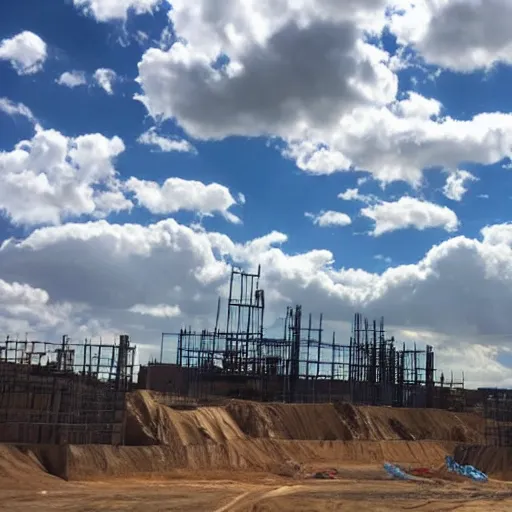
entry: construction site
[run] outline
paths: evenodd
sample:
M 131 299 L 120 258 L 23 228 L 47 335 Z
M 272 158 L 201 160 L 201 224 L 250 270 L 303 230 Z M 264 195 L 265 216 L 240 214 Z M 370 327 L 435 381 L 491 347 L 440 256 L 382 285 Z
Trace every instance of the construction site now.
M 295 403 L 322 403 L 337 400 L 355 404 L 454 409 L 464 407 L 464 376 L 455 382 L 452 373 L 448 380 L 442 373 L 439 380 L 435 380 L 434 349 L 428 345 L 422 350 L 413 345 L 407 349 L 405 343 L 400 347 L 393 337 L 387 336 L 383 318 L 371 321 L 355 313 L 350 340 L 336 340 L 336 333 L 326 333 L 321 312 L 315 320 L 311 314 L 304 315 L 301 306 L 288 307 L 285 314 L 282 337 L 276 338 L 266 337 L 264 328 L 265 294 L 258 286 L 262 271 L 259 267 L 253 274 L 234 269 L 231 274 L 225 324 L 220 322 L 221 300 L 217 306 L 216 324 L 213 330 L 198 332 L 183 328 L 179 333 L 162 333 L 161 355 L 166 347 L 176 354 L 175 363 L 153 362 L 141 369 L 138 380 L 143 388 L 203 400 L 220 395 L 238 398 Z
M 434 347 L 402 344 L 386 331 L 384 319 L 370 320 L 356 312 L 348 340 L 326 329 L 322 316 L 303 313 L 301 305 L 286 308 L 280 336 L 269 336 L 265 327 L 265 292 L 260 287 L 261 269 L 250 273 L 233 268 L 224 312 L 219 298 L 213 329 L 196 332 L 189 326 L 176 333 L 162 333 L 159 360 L 136 366 L 136 349 L 127 333 L 119 336 L 115 343 L 74 342 L 66 336 L 54 343 L 8 338 L 0 342 L 0 510 L 54 510 L 215 511 L 424 510 L 511 510 L 512 448 L 512 392 L 503 389 L 465 389 L 464 379 L 437 373 Z M 164 361 L 164 354 L 172 354 L 173 361 Z

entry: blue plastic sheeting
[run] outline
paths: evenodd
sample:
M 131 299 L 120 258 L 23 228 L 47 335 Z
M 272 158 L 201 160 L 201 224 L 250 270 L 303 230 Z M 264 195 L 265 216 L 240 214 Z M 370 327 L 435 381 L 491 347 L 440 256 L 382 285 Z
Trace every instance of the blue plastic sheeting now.
M 459 463 L 455 462 L 453 458 L 447 455 L 446 460 L 446 464 L 448 471 L 457 473 L 462 476 L 470 478 L 476 481 L 487 482 L 488 478 L 486 474 L 480 471 L 474 467 L 470 465 L 460 465 Z
M 411 478 L 399 468 L 389 463 L 384 463 L 384 468 L 387 473 L 391 476 L 395 478 L 405 480 Z

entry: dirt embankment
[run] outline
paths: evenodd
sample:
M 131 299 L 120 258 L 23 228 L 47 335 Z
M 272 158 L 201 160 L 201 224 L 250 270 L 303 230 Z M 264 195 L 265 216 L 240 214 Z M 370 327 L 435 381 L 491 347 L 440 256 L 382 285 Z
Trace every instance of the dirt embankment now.
M 58 479 L 50 475 L 45 465 L 45 460 L 41 460 L 41 451 L 36 448 L 32 449 L 29 447 L 18 447 L 0 444 L 0 488 L 9 488 L 9 482 L 15 481 L 18 487 L 25 486 L 32 489 L 38 487 L 39 485 L 46 486 L 58 481 Z
M 457 442 L 478 443 L 482 441 L 482 420 L 476 416 L 437 410 L 399 409 L 380 407 L 357 407 L 347 404 L 266 404 L 233 400 L 222 406 L 180 410 L 163 405 L 157 394 L 146 391 L 137 391 L 128 396 L 127 411 L 126 446 L 68 446 L 64 466 L 69 479 L 80 479 L 141 474 L 162 474 L 177 470 L 241 470 L 262 471 L 282 474 L 288 472 L 289 468 L 314 463 L 326 464 L 395 462 L 428 465 L 441 465 L 445 455 L 452 452 Z M 26 452 L 13 467 L 15 472 L 52 471 L 48 464 L 60 468 L 62 459 L 51 447 L 48 454 Z M 0 477 L 3 468 L 10 465 L 7 461 L 20 456 L 6 448 L 6 453 L 0 452 Z
M 129 396 L 126 443 L 132 446 L 118 448 L 107 446 L 86 447 L 72 446 L 69 453 L 69 478 L 89 478 L 98 474 L 125 475 L 136 473 L 163 473 L 178 469 L 193 469 L 244 470 L 280 472 L 284 466 L 311 463 L 337 463 L 341 462 L 374 463 L 383 461 L 440 465 L 446 454 L 451 453 L 457 441 L 480 442 L 482 425 L 478 417 L 466 414 L 457 415 L 446 411 L 397 409 L 373 407 L 356 407 L 346 404 L 266 404 L 233 400 L 224 406 L 179 410 L 161 404 L 158 395 L 147 391 L 137 391 Z
M 461 464 L 467 464 L 472 465 L 494 478 L 506 480 L 512 480 L 512 448 L 508 447 L 485 446 L 479 445 L 460 445 L 454 448 L 454 459 Z
M 243 432 L 250 437 L 262 438 L 306 440 L 429 440 L 467 442 L 481 442 L 484 424 L 481 418 L 472 414 L 457 414 L 442 410 L 424 409 L 402 409 L 386 407 L 360 407 L 349 404 L 265 404 L 232 400 L 225 408 Z
M 430 440 L 460 442 L 477 444 L 483 441 L 484 420 L 477 415 L 430 409 L 403 409 L 384 407 L 359 407 L 348 404 L 271 404 L 234 400 L 230 401 L 224 406 L 199 408 L 191 410 L 177 410 L 158 403 L 158 395 L 147 391 L 138 391 L 131 394 L 128 400 L 127 434 L 126 441 L 128 445 L 188 445 L 201 444 L 207 441 L 221 443 L 244 439 L 254 439 L 336 441 Z

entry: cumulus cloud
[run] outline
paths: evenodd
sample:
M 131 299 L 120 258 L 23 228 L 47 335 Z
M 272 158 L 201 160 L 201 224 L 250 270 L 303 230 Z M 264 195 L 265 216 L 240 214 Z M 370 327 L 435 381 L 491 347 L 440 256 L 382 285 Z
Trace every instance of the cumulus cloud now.
M 512 143 L 512 114 L 483 113 L 465 121 L 443 115 L 441 102 L 410 91 L 402 98 L 397 98 L 398 78 L 391 68 L 391 56 L 365 38 L 365 29 L 376 34 L 388 23 L 395 32 L 400 34 L 399 21 L 407 20 L 407 14 L 392 14 L 386 18 L 386 3 L 376 0 L 337 4 L 326 0 L 321 2 L 283 0 L 270 5 L 259 1 L 227 2 L 222 9 L 210 9 L 208 0 L 191 3 L 179 0 L 168 15 L 179 40 L 168 49 L 151 48 L 146 51 L 138 65 L 141 94 L 136 95 L 153 117 L 176 120 L 191 137 L 199 139 L 222 139 L 233 135 L 278 137 L 284 141 L 283 156 L 292 159 L 302 171 L 317 174 L 329 174 L 340 171 L 363 170 L 384 183 L 403 180 L 416 187 L 421 184 L 424 170 L 435 167 L 456 171 L 461 163 L 470 161 L 488 166 L 510 156 Z
M 195 152 L 195 148 L 189 141 L 182 139 L 164 137 L 156 132 L 156 128 L 153 127 L 148 130 L 139 136 L 137 140 L 139 143 L 151 146 L 156 146 L 163 152 L 171 152 L 175 151 L 180 152 Z
M 99 215 L 116 209 L 120 204 L 118 195 L 110 196 L 104 194 L 111 192 L 116 192 L 117 182 L 113 161 L 124 149 L 123 141 L 118 137 L 108 138 L 100 134 L 88 134 L 73 138 L 66 136 L 55 130 L 45 130 L 36 126 L 36 132 L 32 139 L 19 142 L 12 151 L 0 151 L 0 178 L 2 182 L 0 189 L 0 209 L 15 224 L 35 225 L 42 224 L 57 224 L 66 218 L 84 215 Z M 124 202 L 123 209 L 132 203 Z M 103 189 L 97 190 L 97 185 Z
M 504 245 L 512 248 L 512 223 L 504 223 L 506 224 L 501 224 L 489 226 L 484 227 L 481 231 L 483 238 L 484 242 L 489 245 L 496 246 Z
M 395 1 L 399 8 L 390 18 L 390 29 L 397 37 L 399 44 L 412 46 L 429 63 L 461 72 L 469 72 L 479 69 L 486 69 L 499 62 L 507 64 L 512 63 L 512 37 L 508 21 L 512 16 L 512 3 L 508 0 L 478 0 L 474 1 L 462 0 L 444 0 L 435 2 L 424 0 L 413 2 L 406 0 Z
M 370 203 L 377 202 L 378 198 L 371 194 L 361 194 L 358 188 L 350 188 L 345 191 L 339 194 L 338 193 L 338 198 L 347 201 L 360 201 L 366 203 Z
M 80 312 L 84 310 L 83 305 L 74 307 L 67 303 L 52 303 L 48 294 L 45 290 L 33 287 L 24 283 L 10 282 L 0 279 L 0 331 L 24 338 L 27 332 L 35 331 L 53 331 L 57 329 L 65 329 L 70 326 L 68 319 L 71 314 L 76 313 L 73 319 L 77 321 L 77 325 L 81 325 Z
M 7 60 L 19 75 L 26 75 L 33 74 L 41 70 L 47 57 L 47 47 L 45 42 L 37 35 L 29 31 L 24 31 L 10 38 L 3 39 L 0 43 L 0 60 Z
M 127 190 L 134 193 L 137 203 L 155 214 L 168 214 L 183 210 L 195 211 L 204 215 L 210 215 L 214 213 L 219 213 L 232 223 L 241 223 L 240 219 L 228 210 L 236 203 L 228 188 L 217 183 L 205 184 L 199 181 L 182 179 L 174 177 L 168 179 L 161 185 L 153 181 L 141 180 L 132 176 L 124 185 Z
M 486 113 L 478 114 L 465 122 L 447 116 L 437 120 L 417 118 L 406 118 L 398 115 L 388 108 L 359 108 L 340 119 L 339 128 L 328 132 L 319 130 L 316 136 L 323 146 L 324 160 L 326 152 L 336 152 L 337 158 L 346 157 L 347 165 L 339 169 L 317 167 L 315 158 L 316 150 L 309 139 L 306 143 L 294 141 L 295 151 L 294 155 L 300 168 L 318 174 L 328 174 L 337 170 L 349 170 L 355 168 L 369 171 L 377 179 L 385 183 L 400 180 L 406 181 L 415 186 L 420 186 L 424 169 L 435 167 L 456 170 L 461 162 L 468 161 L 488 165 L 496 163 L 509 156 L 512 145 L 512 115 L 500 113 Z M 316 135 L 310 130 L 311 137 Z
M 252 270 L 260 263 L 263 270 L 262 285 L 267 291 L 267 310 L 270 322 L 281 315 L 287 304 L 303 303 L 305 311 L 323 312 L 326 321 L 350 321 L 354 311 L 360 310 L 370 317 L 384 315 L 397 335 L 402 331 L 414 332 L 410 339 L 434 341 L 449 359 L 453 349 L 462 354 L 469 350 L 483 364 L 494 364 L 509 332 L 507 308 L 512 299 L 512 230 L 509 225 L 488 226 L 480 240 L 458 236 L 433 247 L 418 262 L 386 268 L 383 273 L 373 273 L 354 268 L 341 268 L 329 250 L 319 250 L 290 254 L 285 251 L 286 235 L 276 232 L 242 243 L 235 242 L 225 235 L 186 227 L 170 219 L 146 226 L 132 224 L 116 225 L 103 221 L 39 228 L 24 239 L 7 241 L 0 247 L 0 265 L 3 281 L 26 283 L 32 288 L 45 290 L 52 304 L 83 304 L 78 325 L 86 325 L 91 317 L 111 329 L 128 330 L 136 340 L 158 343 L 161 331 L 172 332 L 189 323 L 198 328 L 213 326 L 217 293 L 223 293 L 229 276 L 228 260 Z M 479 381 L 478 363 L 466 367 L 468 380 Z M 23 298 L 33 292 L 11 292 Z M 172 316 L 175 311 L 172 306 L 180 307 L 181 316 Z M 497 347 L 490 352 L 484 351 L 486 344 Z
M 106 22 L 116 20 L 126 20 L 129 13 L 132 12 L 138 15 L 153 12 L 162 2 L 162 0 L 73 0 L 74 5 L 86 14 L 94 17 L 97 21 Z
M 454 172 L 449 174 L 446 180 L 446 182 L 443 188 L 443 192 L 446 197 L 455 201 L 461 201 L 463 197 L 466 193 L 468 189 L 467 187 L 468 183 L 473 181 L 477 181 L 477 178 L 472 174 L 467 171 L 463 170 L 457 170 Z
M 93 77 L 97 85 L 103 89 L 107 94 L 112 95 L 113 93 L 113 84 L 117 79 L 117 75 L 114 70 L 106 68 L 98 68 L 94 73 Z
M 174 43 L 168 51 L 151 47 L 144 55 L 139 65 L 139 80 L 144 94 L 138 96 L 153 117 L 174 118 L 195 138 L 218 139 L 233 135 L 256 136 L 274 134 L 283 136 L 300 135 L 308 125 L 334 126 L 342 114 L 351 110 L 354 106 L 369 104 L 384 105 L 393 100 L 397 90 L 397 78 L 387 67 L 388 54 L 365 42 L 362 29 L 369 23 L 371 13 L 383 22 L 384 2 L 367 0 L 337 7 L 331 2 L 305 2 L 299 7 L 287 1 L 270 5 L 259 2 L 228 2 L 221 8 L 212 10 L 208 0 L 191 3 L 182 1 L 174 2 L 169 17 L 178 36 L 187 41 Z
M 5 304 L 23 304 L 27 305 L 42 304 L 47 304 L 49 297 L 47 292 L 41 289 L 33 288 L 28 285 L 15 282 L 9 283 L 1 279 L 0 280 L 0 303 Z
M 0 97 L 0 111 L 10 116 L 20 116 L 24 117 L 33 124 L 37 123 L 36 119 L 29 107 L 28 107 L 22 103 L 16 103 L 5 97 Z
M 62 73 L 58 79 L 56 79 L 56 83 L 60 85 L 66 86 L 72 88 L 79 86 L 86 85 L 87 83 L 86 77 L 84 72 L 75 70 L 67 71 Z
M 439 116 L 441 112 L 442 106 L 438 100 L 431 98 L 426 98 L 419 94 L 413 91 L 408 91 L 405 99 L 395 103 L 391 107 L 391 109 L 400 116 L 409 119 L 414 118 L 426 120 Z
M 324 211 L 317 214 L 305 213 L 305 216 L 311 219 L 315 225 L 322 227 L 342 226 L 346 226 L 351 224 L 351 219 L 347 214 L 339 212 L 333 211 Z
M 446 206 L 441 206 L 425 201 L 410 197 L 402 197 L 398 201 L 392 202 L 382 201 L 376 204 L 362 209 L 360 214 L 373 220 L 375 224 L 372 234 L 378 236 L 390 232 L 411 227 L 420 230 L 431 228 L 441 228 L 449 232 L 457 231 L 459 222 L 455 213 Z

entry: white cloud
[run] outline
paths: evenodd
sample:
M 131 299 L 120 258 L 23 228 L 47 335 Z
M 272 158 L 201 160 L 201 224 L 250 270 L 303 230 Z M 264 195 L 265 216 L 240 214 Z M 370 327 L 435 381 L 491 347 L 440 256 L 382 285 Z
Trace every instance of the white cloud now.
M 505 224 L 501 224 L 489 226 L 485 227 L 481 230 L 484 242 L 489 245 L 496 246 L 504 245 L 512 247 L 512 224 L 507 223 Z
M 361 194 L 358 188 L 351 188 L 353 189 L 348 189 L 342 193 L 338 194 L 338 198 L 343 200 L 350 201 L 360 201 L 368 204 L 379 201 L 377 197 L 371 194 Z
M 79 306 L 75 307 L 65 303 L 52 303 L 48 294 L 45 290 L 17 282 L 10 282 L 0 279 L 0 332 L 25 338 L 26 333 L 35 330 L 41 331 L 59 329 L 66 329 L 69 325 L 67 320 L 71 314 L 76 314 L 75 318 L 80 326 L 81 320 L 79 313 L 85 308 Z
M 390 55 L 366 41 L 363 28 L 378 32 L 386 24 L 385 3 L 377 0 L 337 4 L 327 0 L 321 2 L 285 0 L 271 4 L 248 1 L 226 3 L 224 8 L 212 11 L 207 0 L 192 3 L 179 0 L 168 15 L 179 40 L 168 49 L 152 48 L 146 51 L 138 65 L 142 94 L 136 96 L 153 117 L 176 120 L 191 137 L 199 139 L 222 139 L 233 135 L 278 137 L 284 141 L 283 156 L 294 160 L 300 169 L 313 174 L 329 174 L 340 171 L 357 170 L 368 172 L 383 183 L 403 180 L 416 187 L 421 185 L 424 169 L 437 167 L 455 171 L 461 163 L 469 161 L 486 165 L 493 164 L 511 155 L 512 139 L 512 114 L 481 113 L 465 121 L 443 115 L 440 101 L 409 91 L 403 99 L 397 99 L 398 77 L 390 68 Z
M 26 75 L 33 74 L 41 70 L 47 57 L 47 47 L 45 42 L 37 35 L 29 31 L 24 31 L 8 39 L 3 39 L 0 44 L 0 60 L 8 60 L 19 75 Z
M 155 127 L 154 126 L 139 136 L 137 141 L 142 144 L 156 146 L 163 152 L 171 152 L 175 151 L 180 152 L 195 152 L 195 149 L 191 143 L 183 139 L 174 139 L 162 136 L 157 133 Z
M 457 170 L 454 172 L 449 174 L 447 178 L 446 182 L 443 188 L 443 192 L 446 197 L 455 201 L 461 201 L 463 197 L 467 191 L 467 184 L 472 181 L 477 181 L 478 179 L 472 174 L 467 171 L 463 170 Z
M 24 117 L 32 123 L 36 125 L 37 121 L 32 112 L 27 106 L 22 103 L 15 103 L 8 99 L 4 97 L 0 97 L 0 111 L 10 116 L 20 116 Z
M 68 316 L 78 330 L 96 318 L 97 325 L 114 332 L 128 331 L 137 343 L 159 343 L 161 331 L 174 332 L 181 326 L 190 324 L 200 329 L 214 324 L 216 296 L 228 283 L 229 268 L 223 257 L 250 269 L 261 263 L 263 269 L 262 286 L 266 289 L 268 322 L 280 316 L 288 304 L 303 303 L 304 311 L 323 312 L 326 321 L 350 321 L 354 310 L 361 310 L 371 318 L 383 315 L 401 340 L 400 330 L 414 332 L 413 340 L 424 341 L 427 334 L 436 342 L 441 359 L 438 368 L 458 350 L 461 365 L 466 363 L 466 376 L 470 382 L 488 381 L 496 386 L 511 376 L 509 371 L 496 361 L 500 351 L 509 346 L 508 304 L 512 301 L 512 230 L 510 225 L 490 226 L 484 230 L 482 241 L 459 236 L 448 240 L 434 247 L 420 260 L 412 264 L 389 267 L 382 273 L 372 273 L 356 268 L 340 268 L 330 251 L 318 250 L 292 254 L 285 252 L 286 235 L 275 232 L 242 244 L 236 243 L 223 234 L 194 230 L 168 219 L 145 227 L 135 224 L 113 225 L 103 221 L 58 226 L 38 229 L 25 239 L 8 241 L 0 247 L 0 268 L 3 281 L 7 283 L 19 282 L 44 291 L 35 293 L 40 299 L 31 298 L 34 292 L 8 292 L 7 302 L 11 302 L 13 293 L 21 297 L 17 302 L 40 300 L 47 309 L 60 304 L 73 304 Z M 154 309 L 152 313 L 161 313 L 162 317 L 130 311 L 135 305 Z M 481 369 L 487 366 L 495 368 L 490 377 L 482 376 Z M 174 313 L 173 306 L 180 307 L 181 316 L 163 316 L 163 312 Z M 53 313 L 59 329 L 60 314 Z
M 0 279 L 0 304 L 20 304 L 29 305 L 46 304 L 49 299 L 47 292 L 41 289 L 33 288 L 25 284 L 21 284 L 16 282 L 10 283 Z
M 401 117 L 410 118 L 416 118 L 426 120 L 439 116 L 442 108 L 441 102 L 432 98 L 426 98 L 419 94 L 413 91 L 407 91 L 407 98 L 406 98 L 392 105 L 392 110 Z
M 347 214 L 339 212 L 333 211 L 323 211 L 318 214 L 306 213 L 305 212 L 305 216 L 312 219 L 313 223 L 321 227 L 342 226 L 346 226 L 351 224 L 351 219 Z
M 95 191 L 94 198 L 96 209 L 91 215 L 97 218 L 107 217 L 111 213 L 116 213 L 127 210 L 131 210 L 133 206 L 132 202 L 124 196 L 123 192 L 114 189 L 122 184 L 116 184 L 112 190 Z
M 414 228 L 420 230 L 431 228 L 441 228 L 449 232 L 457 231 L 459 223 L 456 214 L 446 206 L 441 206 L 414 198 L 410 197 L 403 197 L 395 202 L 387 202 L 383 201 L 377 204 L 362 209 L 361 214 L 373 220 L 375 224 L 372 234 L 375 236 L 379 236 L 385 233 L 408 228 Z
M 119 137 L 107 138 L 100 134 L 86 134 L 75 138 L 67 137 L 55 130 L 45 130 L 36 126 L 36 132 L 32 139 L 19 142 L 12 151 L 0 151 L 0 178 L 2 182 L 0 189 L 0 209 L 16 224 L 34 225 L 43 224 L 57 224 L 66 218 L 84 215 L 100 215 L 118 207 L 120 198 L 115 193 L 118 187 L 113 159 L 124 151 L 124 144 Z M 104 190 L 97 190 L 95 186 L 101 186 Z M 113 192 L 114 196 L 104 195 L 109 192 Z M 125 202 L 125 207 L 132 203 Z
M 101 87 L 107 94 L 112 95 L 113 93 L 113 85 L 117 78 L 117 74 L 112 69 L 104 68 L 98 68 L 94 73 L 93 77 L 99 87 Z
M 56 83 L 60 85 L 66 86 L 72 88 L 79 86 L 86 85 L 87 81 L 84 72 L 75 70 L 67 71 L 62 73 L 58 79 L 56 79 Z
M 92 16 L 98 21 L 104 22 L 116 20 L 126 20 L 129 12 L 137 14 L 152 13 L 162 2 L 162 0 L 73 0 L 75 6 L 80 9 L 85 13 Z
M 509 28 L 509 21 L 512 17 L 512 3 L 508 0 L 478 0 L 474 1 L 462 0 L 445 0 L 437 1 L 421 0 L 414 2 L 406 0 L 395 0 L 401 9 L 391 16 L 390 29 L 397 37 L 399 44 L 410 45 L 416 49 L 427 62 L 462 72 L 470 72 L 477 69 L 486 69 L 499 62 L 508 64 L 512 63 L 512 35 Z
M 179 316 L 181 313 L 179 306 L 173 306 L 161 304 L 154 306 L 149 306 L 141 304 L 133 305 L 129 310 L 130 312 L 137 313 L 142 315 L 146 315 L 159 318 L 171 318 Z
M 227 2 L 222 9 L 212 10 L 208 0 L 192 3 L 179 0 L 173 3 L 169 16 L 178 37 L 185 39 L 187 43 L 176 42 L 167 52 L 153 47 L 145 53 L 139 65 L 139 80 L 144 93 L 139 97 L 153 117 L 174 118 L 195 138 L 216 139 L 234 135 L 254 136 L 276 134 L 285 137 L 302 134 L 308 125 L 334 126 L 343 113 L 349 112 L 354 106 L 367 104 L 384 105 L 393 100 L 397 90 L 397 78 L 385 65 L 389 55 L 364 41 L 363 28 L 384 24 L 384 2 L 373 0 L 353 2 L 337 6 L 329 1 L 267 4 L 248 0 L 243 2 Z M 219 70 L 211 65 L 222 54 L 229 56 L 230 62 Z
M 378 254 L 374 256 L 374 259 L 385 262 L 387 264 L 391 264 L 392 260 L 390 257 L 387 257 L 381 254 Z
M 140 30 L 138 30 L 134 36 L 133 36 L 136 42 L 140 45 L 145 45 L 149 39 L 149 35 L 145 32 Z
M 328 174 L 336 169 L 313 166 L 315 153 L 310 153 L 311 137 L 317 137 L 323 144 L 323 152 L 329 151 L 345 156 L 349 164 L 337 170 L 347 170 L 353 167 L 368 171 L 376 178 L 386 183 L 398 180 L 404 180 L 415 186 L 420 185 L 424 168 L 441 167 L 453 170 L 457 169 L 460 162 L 467 161 L 488 165 L 497 163 L 510 155 L 512 144 L 512 115 L 499 113 L 481 113 L 466 121 L 461 121 L 448 117 L 437 120 L 417 118 L 405 118 L 397 115 L 387 108 L 359 108 L 340 119 L 339 128 L 335 130 L 318 130 L 316 135 L 310 130 L 310 139 L 306 141 L 304 151 L 308 153 L 309 161 L 307 167 L 301 166 L 301 141 L 293 141 L 295 152 L 299 167 L 310 172 Z
M 218 212 L 231 222 L 240 223 L 240 219 L 228 210 L 237 203 L 227 187 L 216 183 L 206 185 L 201 182 L 173 177 L 168 179 L 161 185 L 152 181 L 142 180 L 132 177 L 125 184 L 126 189 L 134 193 L 137 203 L 155 214 L 168 214 L 183 210 L 195 211 L 204 215 L 209 215 Z

